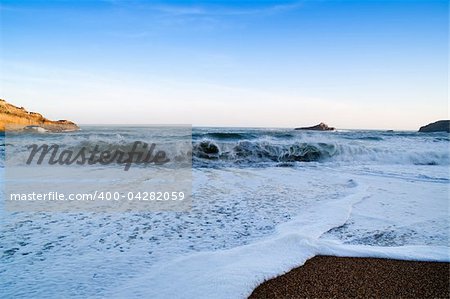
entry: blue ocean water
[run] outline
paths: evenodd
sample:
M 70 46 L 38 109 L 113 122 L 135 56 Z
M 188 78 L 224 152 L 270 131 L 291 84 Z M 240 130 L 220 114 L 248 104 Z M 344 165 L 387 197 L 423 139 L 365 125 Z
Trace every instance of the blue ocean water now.
M 350 163 L 355 162 L 380 164 L 449 165 L 449 135 L 445 133 L 422 133 L 406 131 L 392 132 L 388 131 L 344 130 L 332 132 L 298 131 L 290 129 L 240 128 L 192 128 L 192 158 L 194 167 L 268 167 L 299 166 L 301 162 L 334 163 Z M 165 135 L 163 139 L 143 127 L 124 127 L 112 126 L 108 127 L 94 126 L 88 126 L 77 132 L 50 134 L 31 135 L 31 137 L 49 143 L 56 143 L 70 147 L 83 146 L 90 142 L 114 146 L 132 145 L 133 141 L 156 142 L 177 141 L 177 138 L 186 138 L 186 136 Z M 0 135 L 0 157 L 4 158 L 4 135 Z
M 193 156 L 197 166 L 246 166 L 250 167 L 267 166 L 295 166 L 297 162 L 339 163 L 350 162 L 389 164 L 444 165 L 449 165 L 449 137 L 447 133 L 440 133 L 426 134 L 415 132 L 394 132 L 354 130 L 331 132 L 297 131 L 290 129 L 261 129 L 205 128 L 196 128 L 193 132 Z
M 220 294 L 233 294 L 237 297 L 245 297 L 256 283 L 287 270 L 317 253 L 380 256 L 410 259 L 448 260 L 449 240 L 449 135 L 445 133 L 392 132 L 354 130 L 330 132 L 297 131 L 289 129 L 253 128 L 192 128 L 192 151 L 183 153 L 193 161 L 193 206 L 189 212 L 56 213 L 9 212 L 0 206 L 0 298 L 42 298 L 131 297 L 135 294 L 145 294 L 152 297 L 167 298 L 171 289 L 184 289 L 187 294 L 196 294 L 195 290 L 221 290 L 216 297 L 221 298 Z M 43 134 L 36 138 L 76 148 L 88 142 L 99 142 L 111 147 L 128 146 L 131 140 L 151 141 L 156 139 L 143 127 L 82 127 L 82 131 L 62 134 Z M 193 272 L 200 278 L 185 281 L 167 266 L 173 264 L 189 278 Z M 1 136 L 0 152 L 3 158 L 9 139 Z M 200 260 L 209 261 L 204 263 L 195 258 L 197 254 L 206 254 Z M 215 266 L 214 273 L 208 272 L 212 262 Z M 1 167 L 1 177 L 8 170 Z M 167 141 L 177 136 L 165 136 Z M 198 273 L 208 273 L 204 278 Z

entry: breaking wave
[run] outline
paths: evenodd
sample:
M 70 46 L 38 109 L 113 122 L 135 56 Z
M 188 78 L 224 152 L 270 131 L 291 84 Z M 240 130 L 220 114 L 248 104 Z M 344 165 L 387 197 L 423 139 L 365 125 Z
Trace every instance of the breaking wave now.
M 126 152 L 133 149 L 134 141 L 142 141 L 150 144 L 155 141 L 157 150 L 164 150 L 174 162 L 191 163 L 196 168 L 212 167 L 212 168 L 233 166 L 242 167 L 286 167 L 302 165 L 302 163 L 314 163 L 319 164 L 332 163 L 349 164 L 356 163 L 428 165 L 450 165 L 449 146 L 449 134 L 423 134 L 411 132 L 354 131 L 330 132 L 302 132 L 285 129 L 255 129 L 195 128 L 190 136 L 185 136 L 186 131 L 181 134 L 169 134 L 155 139 L 155 131 L 148 132 L 143 129 L 133 131 L 128 129 L 114 130 L 81 131 L 70 134 L 41 136 L 36 137 L 42 142 L 50 144 L 55 143 L 60 144 L 61 148 L 76 151 L 82 148 L 92 150 L 98 145 L 100 150 L 121 150 Z M 26 135 L 15 140 L 13 147 L 32 143 Z M 2 162 L 5 151 L 4 146 L 0 146 L 0 155 Z M 1 138 L 3 145 L 6 138 Z
M 278 142 L 266 140 L 243 140 L 232 142 L 226 142 L 209 139 L 194 141 L 192 154 L 194 166 L 205 167 L 232 164 L 244 166 L 268 166 L 278 162 L 277 166 L 293 166 L 303 162 L 334 163 L 361 163 L 396 164 L 433 165 L 450 165 L 449 152 L 447 146 L 435 147 L 429 145 L 425 147 L 414 147 L 410 149 L 403 147 L 393 147 L 388 144 L 379 146 L 362 142 L 347 142 L 343 141 L 327 142 L 303 142 L 299 141 L 289 142 Z

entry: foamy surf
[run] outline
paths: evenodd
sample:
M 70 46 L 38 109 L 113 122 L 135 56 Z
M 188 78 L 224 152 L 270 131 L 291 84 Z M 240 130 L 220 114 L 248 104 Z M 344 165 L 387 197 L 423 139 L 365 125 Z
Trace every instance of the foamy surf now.
M 360 131 L 315 133 L 301 132 L 284 129 L 193 129 L 193 147 L 207 138 L 219 146 L 219 158 L 201 157 L 193 151 L 193 203 L 191 212 L 113 213 L 9 213 L 0 207 L 0 276 L 0 297 L 29 298 L 79 298 L 112 297 L 200 298 L 213 295 L 219 298 L 244 298 L 263 280 L 283 273 L 316 255 L 384 257 L 403 259 L 447 261 L 449 244 L 448 193 L 449 183 L 448 136 L 444 134 L 393 133 Z M 84 128 L 72 135 L 56 134 L 46 137 L 72 148 L 79 148 L 85 139 L 102 142 L 110 148 L 128 146 L 127 140 L 146 140 L 150 138 L 142 128 Z M 297 144 L 309 146 L 321 144 L 333 145 L 338 151 L 326 159 L 280 162 L 279 157 L 291 158 L 304 152 L 290 148 Z M 144 169 L 137 168 L 143 175 L 126 184 L 118 177 L 118 188 L 139 188 L 148 177 Z M 244 143 L 251 149 L 246 156 L 232 156 L 233 148 Z M 100 166 L 96 171 L 105 171 Z
M 367 185 L 359 185 L 350 179 L 349 184 L 354 189 L 354 193 L 343 198 L 332 200 L 322 204 L 318 207 L 307 209 L 293 220 L 279 225 L 275 233 L 266 239 L 261 241 L 227 250 L 223 250 L 193 254 L 186 257 L 179 258 L 169 263 L 158 264 L 142 272 L 140 276 L 110 293 L 115 298 L 138 298 L 148 296 L 152 298 L 216 298 L 245 298 L 249 296 L 255 287 L 264 281 L 286 272 L 295 267 L 303 265 L 310 258 L 316 255 L 330 255 L 348 257 L 376 257 L 409 260 L 434 261 L 450 261 L 450 255 L 448 246 L 407 246 L 387 247 L 343 244 L 337 241 L 321 238 L 323 234 L 346 223 L 349 219 L 354 205 L 370 198 Z

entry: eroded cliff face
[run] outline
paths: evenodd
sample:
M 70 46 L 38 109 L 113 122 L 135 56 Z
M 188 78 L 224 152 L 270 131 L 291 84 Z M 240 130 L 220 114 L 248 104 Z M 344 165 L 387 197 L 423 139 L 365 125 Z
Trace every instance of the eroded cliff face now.
M 52 121 L 46 118 L 40 114 L 33 112 L 29 112 L 22 107 L 17 107 L 9 103 L 4 100 L 0 99 L 0 131 L 4 132 L 6 130 L 19 130 L 24 128 L 28 126 L 38 126 L 45 129 L 54 132 L 72 131 L 80 129 L 76 124 L 70 121 L 64 120 Z
M 450 133 L 450 120 L 440 120 L 433 123 L 431 123 L 425 126 L 420 127 L 419 132 L 425 132 L 423 133 L 434 132 L 445 132 Z

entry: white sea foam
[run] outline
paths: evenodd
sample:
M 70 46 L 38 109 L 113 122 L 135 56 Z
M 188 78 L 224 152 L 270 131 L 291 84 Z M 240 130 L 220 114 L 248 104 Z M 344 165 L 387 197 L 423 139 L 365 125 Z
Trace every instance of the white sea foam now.
M 374 202 L 368 185 L 364 184 L 357 186 L 353 180 L 348 183 L 355 192 L 345 197 L 332 200 L 304 210 L 293 220 L 278 226 L 276 232 L 265 240 L 227 250 L 193 254 L 167 263 L 157 264 L 143 272 L 141 276 L 113 291 L 114 298 L 137 298 L 147 296 L 153 298 L 246 298 L 256 286 L 267 279 L 283 273 L 294 267 L 302 265 L 306 260 L 316 255 L 326 255 L 360 257 L 374 257 L 413 260 L 440 261 L 450 261 L 449 247 L 444 245 L 438 246 L 409 245 L 392 247 L 342 244 L 339 240 L 332 240 L 321 237 L 327 232 L 346 223 L 354 214 L 353 207 L 369 203 L 371 212 L 381 212 L 372 205 L 378 203 L 379 197 L 375 196 Z M 439 198 L 430 203 L 435 207 L 423 215 L 421 220 L 433 222 L 436 218 L 442 220 L 446 219 L 445 200 Z M 406 203 L 412 202 L 405 198 L 401 198 L 392 215 Z M 402 220 L 397 219 L 396 224 L 409 225 Z M 365 225 L 374 228 L 373 223 L 369 225 L 370 219 Z M 436 215 L 438 209 L 445 209 Z M 409 241 L 415 243 L 413 236 Z

